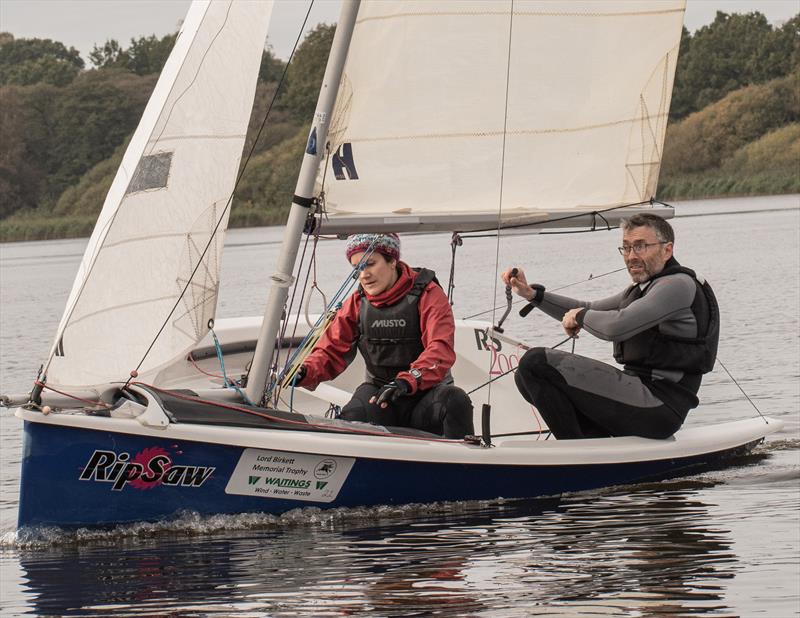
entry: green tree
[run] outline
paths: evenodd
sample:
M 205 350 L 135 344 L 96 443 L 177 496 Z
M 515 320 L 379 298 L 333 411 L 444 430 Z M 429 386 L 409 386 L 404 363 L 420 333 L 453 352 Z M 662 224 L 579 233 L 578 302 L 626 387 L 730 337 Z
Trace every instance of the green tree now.
M 662 167 L 667 175 L 674 177 L 712 171 L 721 166 L 740 149 L 789 124 L 800 122 L 800 69 L 791 74 L 762 84 L 754 84 L 730 93 L 722 99 L 681 121 L 670 125 L 667 130 Z
M 789 74 L 800 60 L 800 33 L 798 29 L 799 14 L 777 31 L 771 26 L 764 15 L 758 12 L 743 14 L 729 14 L 719 11 L 712 23 L 699 29 L 691 37 L 684 28 L 676 75 L 672 106 L 670 116 L 672 120 L 680 119 L 722 98 L 728 93 L 747 85 L 762 83 Z
M 726 94 L 742 86 L 760 81 L 756 72 L 757 68 L 763 62 L 759 56 L 764 53 L 766 40 L 773 30 L 763 14 L 756 12 L 745 15 L 718 12 L 713 23 L 702 28 L 695 34 L 692 46 L 692 61 L 688 66 L 692 71 L 690 75 L 696 93 L 695 108 L 700 109 L 711 103 L 720 99 Z
M 263 51 L 258 80 L 265 83 L 278 82 L 284 71 L 287 64 L 275 56 L 270 46 Z
M 290 112 L 292 118 L 301 123 L 305 124 L 309 122 L 315 110 L 320 88 L 335 30 L 335 25 L 320 24 L 311 31 L 298 48 L 290 64 L 287 77 L 288 84 L 280 99 L 282 107 Z
M 110 39 L 102 46 L 95 45 L 89 55 L 90 60 L 94 66 L 99 69 L 108 68 L 127 68 L 129 57 L 128 53 L 120 45 L 115 39 Z
M 82 74 L 66 87 L 58 89 L 42 83 L 29 88 L 25 91 L 26 127 L 26 141 L 28 155 L 48 177 L 34 203 L 51 205 L 67 187 L 74 183 L 91 167 L 110 156 L 135 128 L 156 80 L 156 76 L 141 77 L 122 71 L 89 71 Z
M 35 207 L 35 197 L 39 191 L 43 175 L 28 155 L 27 148 L 26 113 L 24 101 L 20 93 L 20 88 L 15 86 L 2 86 L 0 90 L 0 136 L 2 136 L 2 148 L 0 148 L 0 218 L 5 218 L 16 210 Z
M 131 40 L 130 48 L 123 49 L 116 40 L 110 39 L 102 46 L 95 46 L 90 54 L 90 60 L 97 69 L 124 68 L 138 75 L 159 74 L 164 66 L 177 38 L 177 33 L 172 33 L 159 38 L 154 35 Z
M 178 33 L 174 33 L 165 36 L 160 39 L 153 35 L 131 40 L 131 45 L 127 51 L 129 57 L 128 68 L 138 75 L 156 74 L 160 73 L 173 47 Z
M 787 74 L 797 69 L 800 65 L 800 12 L 784 24 L 780 29 L 775 30 L 771 38 L 767 61 L 777 68 L 779 75 Z
M 60 86 L 70 83 L 85 66 L 77 49 L 67 48 L 61 43 L 46 39 L 15 39 L 10 33 L 3 33 L 0 37 L 0 85 L 9 84 L 26 85 L 44 83 Z
M 670 120 L 678 119 L 684 117 L 694 109 L 694 102 L 695 94 L 690 86 L 687 82 L 689 78 L 689 72 L 687 66 L 692 55 L 692 37 L 685 25 L 682 30 L 679 53 L 672 97 L 670 108 Z

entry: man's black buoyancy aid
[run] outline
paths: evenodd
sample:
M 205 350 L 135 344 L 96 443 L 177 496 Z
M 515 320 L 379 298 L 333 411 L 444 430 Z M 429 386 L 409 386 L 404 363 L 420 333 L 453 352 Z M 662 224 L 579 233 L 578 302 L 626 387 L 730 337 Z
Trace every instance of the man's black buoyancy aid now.
M 360 290 L 361 298 L 359 320 L 360 333 L 357 344 L 358 349 L 364 358 L 369 378 L 380 384 L 391 382 L 399 372 L 408 371 L 411 363 L 417 359 L 424 350 L 422 339 L 419 310 L 419 298 L 431 281 L 436 281 L 434 272 L 426 268 L 415 269 L 418 274 L 407 294 L 395 304 L 378 308 L 371 304 L 362 290 Z
M 693 271 L 680 265 L 674 258 L 670 258 L 661 272 L 651 277 L 643 291 L 637 283 L 627 290 L 619 308 L 624 308 L 646 294 L 654 280 L 661 277 L 681 273 L 689 275 L 695 281 L 696 291 L 691 307 L 697 324 L 697 337 L 689 338 L 666 335 L 660 332 L 658 325 L 641 332 L 626 340 L 614 343 L 614 356 L 617 361 L 636 374 L 650 376 L 653 369 L 680 371 L 686 374 L 700 375 L 709 372 L 713 369 L 717 353 L 720 327 L 719 308 L 715 295 L 709 284 Z

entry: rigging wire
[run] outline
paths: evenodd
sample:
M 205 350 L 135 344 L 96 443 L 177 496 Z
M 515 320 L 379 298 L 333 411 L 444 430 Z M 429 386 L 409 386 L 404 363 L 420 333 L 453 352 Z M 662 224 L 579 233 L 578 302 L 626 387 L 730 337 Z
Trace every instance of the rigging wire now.
M 760 410 L 744 390 L 739 383 L 733 376 L 721 360 L 717 356 L 716 360 L 722 367 L 726 373 L 738 388 L 747 400 L 756 411 L 761 418 L 766 424 L 770 424 L 766 417 L 762 414 Z
M 496 298 L 497 294 L 500 252 L 500 232 L 502 216 L 506 147 L 507 137 L 509 95 L 510 87 L 511 53 L 513 34 L 514 0 L 510 2 L 507 54 L 507 62 L 505 84 L 504 117 L 500 167 L 500 184 L 498 198 L 498 215 L 496 232 L 497 236 L 495 259 L 495 268 L 492 298 Z M 491 379 L 488 384 L 487 401 L 486 407 L 491 405 Z M 487 416 L 484 420 L 484 433 L 488 430 L 488 408 L 484 407 L 484 412 Z M 495 311 L 493 307 L 491 323 L 495 324 Z M 491 359 L 488 373 L 491 375 Z
M 320 216 L 318 222 L 313 215 L 316 213 L 311 213 L 308 222 L 312 229 L 308 233 L 314 233 L 314 242 L 310 264 L 310 270 L 313 269 L 313 278 L 311 288 L 307 297 L 305 295 L 305 287 L 303 292 L 304 312 L 307 325 L 312 327 L 309 315 L 309 310 L 311 294 L 316 289 L 322 297 L 323 301 L 323 307 L 327 306 L 327 299 L 323 290 L 319 287 L 317 279 L 317 256 L 316 252 L 319 240 L 322 236 L 323 218 L 327 221 L 327 215 L 325 197 L 325 191 L 328 167 L 330 163 L 331 150 L 330 145 L 330 140 L 326 144 L 326 160 L 324 164 L 319 196 L 315 200 L 315 207 L 316 211 Z M 295 328 L 296 333 L 297 323 L 296 321 Z
M 220 228 L 231 205 L 236 190 L 243 177 L 271 113 L 285 79 L 292 60 L 303 33 L 315 0 L 311 0 L 309 7 L 289 57 L 267 110 L 235 181 L 234 186 L 222 212 L 215 225 L 203 250 L 199 255 L 197 263 L 192 271 L 172 308 L 139 362 L 126 381 L 123 387 L 127 387 L 131 379 L 137 376 L 139 370 L 178 307 L 191 284 Z
M 474 230 L 461 236 L 468 238 L 493 237 L 498 234 L 500 229 L 507 230 L 536 227 L 554 223 L 562 222 L 589 216 L 592 216 L 592 223 L 589 229 L 583 230 L 549 231 L 542 231 L 541 234 L 571 234 L 591 232 L 597 231 L 596 217 L 601 218 L 605 223 L 604 228 L 608 231 L 612 230 L 608 221 L 602 214 L 622 209 L 649 204 L 651 206 L 655 205 L 656 200 L 651 199 L 645 201 L 615 206 L 588 212 L 575 213 L 558 217 L 525 223 L 501 225 Z M 675 208 L 664 202 L 656 202 L 668 208 Z M 485 234 L 479 232 L 490 232 Z
M 626 267 L 622 267 L 617 269 L 600 274 L 595 276 L 590 274 L 589 278 L 548 290 L 554 292 L 565 289 L 572 286 L 577 285 L 603 277 L 612 274 L 626 270 Z M 491 312 L 505 306 L 503 305 L 498 305 L 491 309 L 490 309 L 462 318 L 464 320 L 468 320 Z M 515 305 L 529 301 L 523 298 L 512 303 Z
M 325 214 L 325 186 L 328 164 L 330 160 L 330 142 L 326 146 L 327 155 L 324 167 L 319 196 L 313 200 L 313 205 L 307 219 L 307 236 L 294 284 L 291 301 L 285 310 L 285 316 L 281 334 L 284 335 L 288 326 L 309 240 L 313 234 L 314 239 L 308 268 L 300 297 L 300 303 L 292 332 L 292 340 L 294 340 L 300 320 L 300 308 L 305 301 L 305 318 L 310 330 L 293 356 L 288 358 L 279 376 L 277 370 L 279 355 L 275 355 L 273 361 L 273 382 L 265 391 L 277 387 L 274 397 L 274 404 L 277 409 L 281 389 L 290 384 L 292 389 L 290 402 L 292 406 L 295 383 L 294 378 L 302 363 L 332 322 L 334 314 L 331 308 L 335 306 L 337 311 L 341 305 L 341 301 L 332 300 L 329 307 L 325 293 L 317 285 L 316 270 L 316 260 L 318 243 L 322 229 L 322 217 L 316 222 L 316 214 Z M 314 273 L 311 291 L 316 288 L 323 297 L 324 310 L 315 324 L 311 325 L 308 310 L 310 298 L 305 298 L 312 269 Z M 308 345 L 308 335 L 317 332 L 310 347 L 298 356 L 298 352 Z M 369 246 L 364 258 L 372 253 Z M 354 284 L 350 283 L 348 293 Z M 355 276 L 351 270 L 351 277 Z M 341 286 L 337 296 L 341 292 Z
M 311 291 L 318 289 L 323 298 L 323 306 L 327 308 L 327 300 L 324 293 L 317 284 L 316 270 L 317 264 L 316 260 L 318 243 L 320 237 L 323 224 L 321 220 L 317 224 L 315 217 L 317 213 L 325 213 L 325 186 L 327 175 L 327 170 L 330 159 L 329 142 L 326 146 L 327 155 L 323 171 L 319 197 L 313 199 L 313 207 L 306 222 L 308 227 L 306 245 L 307 247 L 309 237 L 313 234 L 314 240 L 309 265 L 300 299 L 301 306 L 305 302 L 305 315 L 307 324 L 311 328 L 308 310 L 310 295 L 306 299 L 306 291 L 312 268 L 314 273 Z M 300 313 L 299 308 L 292 333 L 292 338 L 295 337 L 299 325 Z M 286 313 L 287 321 L 291 313 L 291 303 Z M 301 271 L 303 260 L 298 268 L 298 276 Z M 305 256 L 305 246 L 303 253 Z M 295 289 L 297 284 L 296 278 Z
M 269 364 L 271 376 L 275 376 L 280 360 L 281 348 L 290 319 L 291 311 L 294 304 L 294 300 L 298 289 L 299 275 L 302 269 L 306 253 L 311 236 L 307 236 L 297 269 L 298 277 L 294 277 L 294 284 L 292 288 L 292 293 L 290 301 L 288 305 L 284 305 L 284 316 L 279 330 L 277 342 L 273 350 L 273 354 Z M 303 295 L 305 292 L 305 287 L 308 281 L 308 272 L 303 288 Z M 296 320 L 294 334 L 296 332 L 297 322 Z M 277 404 L 277 398 L 274 403 Z
M 515 373 L 518 367 L 511 367 L 510 369 L 495 376 L 489 380 L 479 385 L 467 392 L 467 396 L 477 391 L 499 379 L 511 373 Z M 568 337 L 553 346 L 549 349 L 556 349 L 571 339 L 573 340 L 573 353 L 574 351 L 574 337 Z
M 376 236 L 368 247 L 358 264 L 355 265 L 338 290 L 324 312 L 318 319 L 315 327 L 308 332 L 288 360 L 284 368 L 268 386 L 265 396 L 266 400 L 272 397 L 272 391 L 276 388 L 280 389 L 288 385 L 288 381 L 292 378 L 304 360 L 333 321 L 335 314 L 358 281 L 358 274 L 365 266 L 374 251 L 374 246 L 381 236 Z

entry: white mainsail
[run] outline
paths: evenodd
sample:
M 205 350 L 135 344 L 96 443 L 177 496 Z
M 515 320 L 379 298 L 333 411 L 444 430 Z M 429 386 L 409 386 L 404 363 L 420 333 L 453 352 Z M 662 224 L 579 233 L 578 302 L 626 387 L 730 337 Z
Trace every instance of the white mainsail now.
M 323 181 L 329 218 L 324 224 L 327 231 L 452 229 L 465 230 L 534 221 L 648 201 L 655 195 L 686 0 L 450 0 L 418 2 L 364 0 L 360 9 L 330 130 L 332 155 L 319 171 L 318 186 Z
M 221 254 L 227 222 L 226 206 L 233 191 L 255 93 L 257 77 L 272 12 L 273 0 L 201 0 L 193 3 L 111 187 L 81 263 L 57 335 L 46 372 L 50 385 L 93 386 L 126 379 L 153 345 L 139 371 L 142 376 L 153 372 L 186 352 L 208 332 L 208 321 L 215 315 Z M 185 294 L 181 295 L 194 272 Z

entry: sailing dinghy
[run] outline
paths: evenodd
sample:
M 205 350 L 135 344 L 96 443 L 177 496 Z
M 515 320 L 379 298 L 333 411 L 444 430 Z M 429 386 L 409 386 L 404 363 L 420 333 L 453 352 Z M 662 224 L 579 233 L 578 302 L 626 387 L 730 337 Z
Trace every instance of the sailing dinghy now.
M 683 429 L 666 441 L 630 437 L 559 441 L 551 439 L 508 377 L 483 390 L 501 346 L 508 359 L 528 348 L 485 321 L 457 321 L 455 379 L 473 398 L 483 436 L 458 442 L 418 431 L 342 421 L 328 413 L 345 403 L 364 375 L 359 358 L 338 379 L 311 392 L 284 386 L 288 361 L 319 332 L 294 316 L 283 319 L 304 228 L 311 233 L 469 231 L 610 226 L 639 209 L 670 211 L 653 205 L 682 23 L 684 0 L 563 2 L 509 1 L 344 1 L 264 317 L 215 320 L 223 238 L 273 3 L 197 0 L 192 6 L 110 190 L 83 259 L 49 357 L 32 393 L 15 410 L 25 424 L 18 526 L 87 526 L 169 518 L 186 511 L 208 514 L 253 512 L 280 513 L 300 507 L 335 507 L 544 496 L 665 477 L 719 462 L 752 448 L 782 425 L 778 420 L 754 419 Z M 494 407 L 494 417 L 480 414 L 485 403 Z

